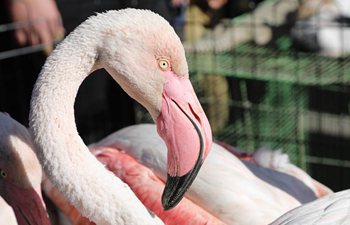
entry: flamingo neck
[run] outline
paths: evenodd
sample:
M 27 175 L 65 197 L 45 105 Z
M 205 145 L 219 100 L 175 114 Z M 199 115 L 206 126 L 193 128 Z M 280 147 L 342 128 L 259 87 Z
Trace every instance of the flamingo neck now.
M 47 60 L 33 90 L 30 117 L 30 128 L 34 138 L 37 154 L 47 176 L 58 189 L 83 215 L 97 224 L 103 225 L 122 224 L 154 224 L 158 219 L 151 215 L 131 191 L 129 187 L 111 173 L 89 153 L 88 149 L 78 134 L 74 117 L 74 103 L 77 92 L 80 85 L 90 72 L 97 68 L 95 64 L 97 56 L 97 42 L 102 38 L 99 31 L 102 28 L 94 27 L 86 33 L 86 22 L 66 38 Z

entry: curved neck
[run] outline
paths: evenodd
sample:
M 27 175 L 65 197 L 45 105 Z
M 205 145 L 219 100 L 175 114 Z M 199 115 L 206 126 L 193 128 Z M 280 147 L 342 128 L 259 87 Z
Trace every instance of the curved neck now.
M 65 40 L 53 53 L 46 62 L 33 90 L 30 117 L 30 128 L 33 134 L 36 146 L 36 150 L 39 158 L 49 179 L 82 214 L 98 224 L 104 225 L 115 224 L 154 224 L 157 219 L 152 217 L 126 185 L 107 170 L 90 154 L 88 149 L 79 136 L 76 128 L 74 116 L 74 102 L 79 86 L 89 73 L 96 68 L 95 63 L 97 56 L 97 42 L 101 38 L 100 32 L 92 30 L 86 33 L 86 27 L 81 26 L 70 34 Z

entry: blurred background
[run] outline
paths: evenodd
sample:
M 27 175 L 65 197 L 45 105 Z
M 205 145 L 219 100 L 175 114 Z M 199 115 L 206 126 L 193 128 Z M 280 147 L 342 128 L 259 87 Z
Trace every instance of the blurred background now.
M 118 0 L 3 0 L 0 9 L 0 111 L 6 111 L 14 118 L 23 124 L 28 125 L 29 102 L 33 85 L 46 58 L 57 44 L 79 24 L 93 14 L 111 9 L 119 9 L 129 7 L 150 9 L 162 15 L 172 24 L 184 44 L 189 65 L 191 79 L 212 126 L 215 139 L 228 143 L 242 150 L 253 151 L 262 147 L 282 151 L 288 154 L 291 161 L 304 169 L 316 179 L 336 191 L 350 188 L 350 112 L 350 0 L 168 0 L 132 0 L 128 1 Z M 132 124 L 144 122 L 153 122 L 147 112 L 139 105 L 127 96 L 105 71 L 100 70 L 88 77 L 80 88 L 75 105 L 78 131 L 87 144 L 94 142 L 114 131 Z

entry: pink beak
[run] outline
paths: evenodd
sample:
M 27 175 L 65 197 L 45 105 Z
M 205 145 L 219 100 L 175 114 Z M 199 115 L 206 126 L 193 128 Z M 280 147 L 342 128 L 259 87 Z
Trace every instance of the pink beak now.
M 166 143 L 168 150 L 168 155 L 167 170 L 168 176 L 162 198 L 162 203 L 165 210 L 171 209 L 178 204 L 194 180 L 199 170 L 211 147 L 212 141 L 212 134 L 208 120 L 197 98 L 189 79 L 180 77 L 170 71 L 165 73 L 165 82 L 162 95 L 162 105 L 161 112 L 157 120 L 157 129 L 159 134 Z
M 20 225 L 50 225 L 48 214 L 47 214 L 45 205 L 42 198 L 40 185 L 38 188 L 22 188 L 18 187 L 14 184 L 8 183 L 7 188 L 8 189 L 7 193 L 9 193 L 8 196 L 4 196 L 4 198 L 7 202 L 13 209 L 18 223 Z

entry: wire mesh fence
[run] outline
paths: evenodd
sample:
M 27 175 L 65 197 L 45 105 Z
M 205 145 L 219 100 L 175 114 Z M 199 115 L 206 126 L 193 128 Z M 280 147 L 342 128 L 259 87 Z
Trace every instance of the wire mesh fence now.
M 315 178 L 336 190 L 349 188 L 350 156 L 348 148 L 350 141 L 349 88 L 350 74 L 350 64 L 346 48 L 348 23 L 338 4 L 331 1 L 313 0 L 304 1 L 292 0 L 262 0 L 249 2 L 258 4 L 249 4 L 246 13 L 224 20 L 209 30 L 202 25 L 208 21 L 199 19 L 195 6 L 187 7 L 187 20 L 184 26 L 184 45 L 186 49 L 191 77 L 198 95 L 211 123 L 216 138 L 248 151 L 252 151 L 261 147 L 280 149 L 289 154 L 292 161 L 307 170 Z M 98 72 L 103 75 L 89 77 L 79 92 L 76 106 L 81 115 L 77 115 L 78 129 L 88 144 L 119 128 L 133 123 L 150 122 L 151 118 L 141 107 L 125 97 L 120 97 L 123 92 L 119 89 L 115 92 L 106 91 L 117 87 L 104 72 Z M 21 111 L 19 118 L 27 117 L 31 89 L 45 57 L 40 53 L 46 46 L 38 45 L 18 48 L 2 48 L 0 54 L 0 70 L 1 110 L 12 108 Z M 84 1 L 83 6 L 79 4 L 71 4 L 67 1 L 58 1 L 58 5 L 63 15 L 65 26 L 68 32 L 94 12 L 121 7 L 109 1 Z M 337 42 L 340 47 L 333 51 L 331 47 L 322 45 L 322 38 L 318 36 L 324 27 L 335 29 L 331 43 Z M 6 24 L 0 25 L 0 36 L 11 31 L 24 24 Z M 321 14 L 330 8 L 335 17 L 325 21 Z M 126 110 L 118 109 L 115 98 L 123 102 Z M 302 39 L 297 35 L 308 30 Z M 29 70 L 31 74 L 29 78 L 25 77 Z M 78 10 L 87 12 L 79 15 Z M 17 105 L 24 104 L 23 109 Z M 38 65 L 33 69 L 32 64 Z M 26 123 L 25 118 L 21 122 Z
M 348 152 L 349 136 L 349 96 L 350 66 L 347 49 L 348 42 L 346 38 L 349 27 L 346 22 L 338 23 L 334 21 L 347 17 L 336 1 L 283 1 L 265 0 L 243 15 L 222 22 L 196 40 L 185 44 L 191 72 L 202 102 L 208 114 L 216 137 L 240 148 L 251 151 L 264 146 L 274 149 L 281 149 L 289 154 L 292 161 L 308 171 L 317 179 L 337 190 L 349 187 L 349 176 L 350 156 Z M 332 30 L 329 34 L 333 35 L 329 42 L 337 43 L 339 49 L 330 47 L 321 42 L 323 37 L 323 30 Z M 303 36 L 305 43 L 293 34 L 305 33 L 314 29 L 312 37 Z M 313 12 L 304 18 L 299 15 L 308 8 Z M 318 48 L 307 48 L 311 41 Z M 309 25 L 304 27 L 300 26 L 301 22 Z M 323 19 L 323 14 L 327 14 L 327 19 Z

